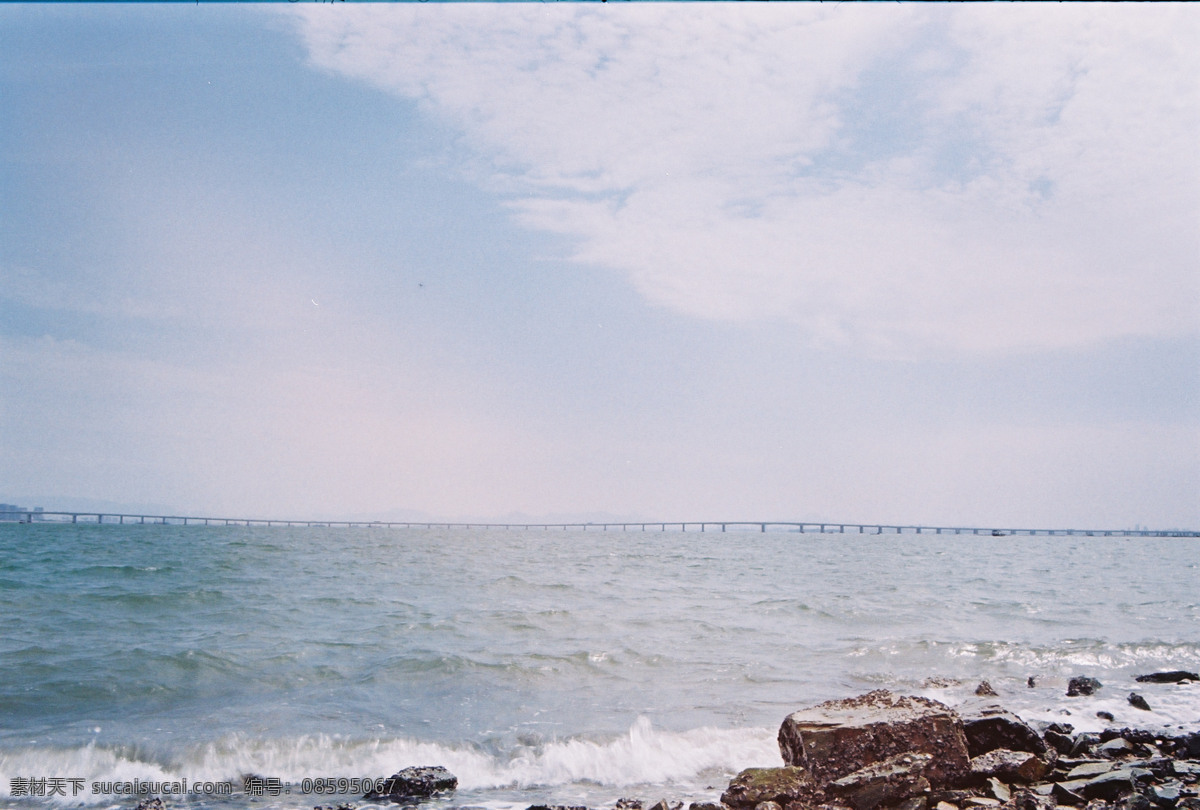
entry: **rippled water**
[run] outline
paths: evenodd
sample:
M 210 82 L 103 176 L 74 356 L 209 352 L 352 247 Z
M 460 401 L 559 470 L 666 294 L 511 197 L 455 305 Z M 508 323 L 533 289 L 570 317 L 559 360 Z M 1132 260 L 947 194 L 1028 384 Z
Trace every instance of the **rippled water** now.
M 321 776 L 382 776 L 410 764 L 445 764 L 461 778 L 457 803 L 526 804 L 536 800 L 610 802 L 620 795 L 714 796 L 733 770 L 778 762 L 773 736 L 784 714 L 803 705 L 885 687 L 955 702 L 965 700 L 979 679 L 989 679 L 1006 704 L 1032 719 L 1069 718 L 1080 728 L 1099 725 L 1094 711 L 1107 708 L 1121 724 L 1200 727 L 1200 687 L 1133 684 L 1134 675 L 1159 669 L 1200 670 L 1200 542 L 1187 539 L 560 531 L 9 525 L 0 525 L 0 798 L 16 777 L 68 777 L 86 780 L 182 778 L 237 781 L 248 772 L 294 781 Z M 1065 680 L 1081 673 L 1106 683 L 1095 699 L 1065 699 Z M 308 807 L 338 798 L 295 795 L 271 798 L 265 806 Z M 1139 712 L 1124 701 L 1133 687 L 1146 696 L 1155 711 Z M 70 801 L 133 806 L 107 795 L 77 795 Z M 6 797 L 17 806 L 49 801 Z

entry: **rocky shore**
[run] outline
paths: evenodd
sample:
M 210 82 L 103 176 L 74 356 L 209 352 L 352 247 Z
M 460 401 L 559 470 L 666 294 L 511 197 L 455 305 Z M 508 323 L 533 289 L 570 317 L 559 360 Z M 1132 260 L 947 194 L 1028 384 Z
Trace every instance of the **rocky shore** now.
M 745 769 L 732 780 L 718 802 L 692 802 L 687 810 L 1048 810 L 1059 806 L 1093 810 L 1200 810 L 1200 728 L 1181 734 L 1113 727 L 1099 733 L 1076 733 L 1069 723 L 1055 723 L 1036 729 L 994 702 L 995 692 L 984 682 L 976 691 L 977 701 L 955 709 L 929 698 L 896 695 L 884 689 L 849 699 L 826 702 L 791 714 L 783 721 L 778 738 L 785 766 Z M 683 802 L 660 801 L 652 806 L 624 798 L 614 810 L 682 810 Z M 1198 679 L 1194 673 L 1174 672 L 1143 676 L 1137 680 L 1150 683 L 1174 683 Z M 1080 678 L 1069 684 L 1070 694 L 1091 694 L 1101 685 L 1092 679 Z M 527 810 L 583 810 L 587 808 L 533 806 Z M 1128 700 L 1135 707 L 1146 700 L 1134 693 Z
M 1076 732 L 1069 723 L 1048 723 L 1035 728 L 993 701 L 996 693 L 984 682 L 977 688 L 975 701 L 955 709 L 933 699 L 878 690 L 854 698 L 828 701 L 786 716 L 777 735 L 784 766 L 745 769 L 731 781 L 718 802 L 690 802 L 687 810 L 1050 810 L 1059 806 L 1089 810 L 1200 810 L 1200 726 L 1178 733 L 1129 728 L 1108 728 L 1101 732 Z M 439 765 L 406 768 L 381 781 L 381 788 L 362 797 L 362 802 L 414 806 L 429 799 L 451 795 L 458 785 L 455 777 Z M 684 801 L 618 799 L 613 810 L 684 810 Z M 1137 678 L 1150 684 L 1200 680 L 1194 673 L 1170 671 Z M 1071 679 L 1068 695 L 1087 695 L 1102 686 L 1090 678 Z M 572 805 L 532 805 L 526 810 L 590 810 Z M 314 810 L 356 810 L 356 802 L 317 806 Z M 137 810 L 161 810 L 163 804 L 156 799 L 138 805 Z M 1130 694 L 1131 706 L 1146 702 L 1140 695 Z
M 998 705 L 983 700 L 956 710 L 934 700 L 876 691 L 851 699 L 828 702 L 787 716 L 778 734 L 785 767 L 749 769 L 738 775 L 721 797 L 721 805 L 695 810 L 843 810 L 970 810 L 974 808 L 1033 810 L 1067 806 L 1098 810 L 1200 809 L 1200 732 L 1177 735 L 1126 728 L 1075 734 L 1069 724 L 1051 724 L 1038 731 Z

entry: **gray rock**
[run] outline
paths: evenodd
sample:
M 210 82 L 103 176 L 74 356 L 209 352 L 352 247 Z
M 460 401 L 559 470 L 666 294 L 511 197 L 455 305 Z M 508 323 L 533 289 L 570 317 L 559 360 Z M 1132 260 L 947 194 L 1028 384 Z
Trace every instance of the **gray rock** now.
M 995 777 L 988 778 L 989 790 L 993 797 L 1002 802 L 1008 802 L 1011 798 L 1011 792 L 1008 786 Z
M 997 778 L 1007 782 L 1016 781 L 1028 784 L 1039 781 L 1047 774 L 1049 767 L 1047 763 L 1031 752 L 995 749 L 970 760 L 970 770 L 972 781 L 980 784 L 990 778 Z
M 765 801 L 772 801 L 784 805 L 791 801 L 810 798 L 816 791 L 811 776 L 804 768 L 791 766 L 779 768 L 746 768 L 733 779 L 721 797 L 721 802 L 731 808 L 753 808 Z
M 1062 733 L 1048 728 L 1043 734 L 1043 739 L 1047 746 L 1060 754 L 1070 754 L 1075 740 L 1068 734 Z
M 987 680 L 982 680 L 973 692 L 977 696 L 988 696 L 993 697 L 997 696 L 997 692 L 995 690 Z
M 929 754 L 905 753 L 872 764 L 833 781 L 828 787 L 828 792 L 847 801 L 856 810 L 873 810 L 882 805 L 894 805 L 904 800 L 928 792 L 931 784 L 922 774 L 935 758 Z
M 1014 714 L 994 704 L 959 708 L 970 757 L 976 757 L 995 749 L 1006 749 L 1014 751 L 1025 751 L 1044 756 L 1047 751 L 1046 743 L 1036 731 Z
M 1127 699 L 1129 704 L 1139 709 L 1146 711 L 1151 711 L 1151 708 L 1145 698 L 1135 692 L 1131 692 Z
M 385 780 L 379 791 L 372 790 L 363 797 L 368 800 L 385 799 L 391 800 L 402 799 L 416 799 L 429 798 L 438 794 L 454 791 L 457 787 L 457 778 L 442 766 L 420 766 L 404 768 Z
M 1086 800 L 1079 791 L 1086 782 L 1081 781 L 1074 781 L 1070 782 L 1062 782 L 1053 784 L 1051 795 L 1059 805 L 1064 805 L 1079 806 L 1085 804 Z
M 1069 754 L 1074 757 L 1089 753 L 1097 745 L 1101 742 L 1100 735 L 1088 732 L 1083 732 L 1076 735 L 1074 739 L 1074 743 Z
M 1118 810 L 1151 810 L 1152 805 L 1150 799 L 1143 795 L 1135 792 L 1121 799 L 1117 804 Z
M 1171 671 L 1160 672 L 1137 676 L 1135 680 L 1138 682 L 1161 683 L 1178 683 L 1186 681 L 1200 681 L 1200 674 L 1179 670 Z
M 1070 679 L 1068 685 L 1067 696 L 1084 696 L 1093 694 L 1103 686 L 1097 679 L 1084 676 L 1079 676 Z
M 1029 790 L 1019 790 L 1013 796 L 1011 800 L 1006 806 L 1015 810 L 1053 810 L 1057 803 L 1050 797 L 1050 789 L 1043 793 Z
M 1150 785 L 1147 790 L 1148 795 L 1158 804 L 1167 807 L 1173 807 L 1178 801 L 1181 796 L 1182 788 L 1182 783 L 1177 780 L 1169 780 L 1160 784 L 1154 785 Z
M 1129 769 L 1118 769 L 1088 780 L 1081 788 L 1080 793 L 1087 799 L 1101 799 L 1105 801 L 1115 801 L 1132 792 L 1134 788 L 1133 775 Z
M 1096 761 L 1079 764 L 1073 767 L 1067 774 L 1067 779 L 1070 780 L 1090 779 L 1109 772 L 1118 768 L 1117 764 L 1111 761 Z
M 969 760 L 962 722 L 957 713 L 942 703 L 922 697 L 899 696 L 885 690 L 879 690 L 854 698 L 827 702 L 788 715 L 779 730 L 779 746 L 785 763 L 806 768 L 817 785 L 823 785 L 859 770 L 903 754 L 929 754 L 932 758 L 924 774 L 935 787 L 951 783 L 967 772 Z
M 1200 731 L 1170 738 L 1170 752 L 1174 756 L 1179 758 L 1200 759 Z
M 1129 741 L 1121 737 L 1116 738 L 1103 743 L 1096 747 L 1096 752 L 1102 756 L 1113 757 L 1117 757 L 1133 752 L 1133 746 Z

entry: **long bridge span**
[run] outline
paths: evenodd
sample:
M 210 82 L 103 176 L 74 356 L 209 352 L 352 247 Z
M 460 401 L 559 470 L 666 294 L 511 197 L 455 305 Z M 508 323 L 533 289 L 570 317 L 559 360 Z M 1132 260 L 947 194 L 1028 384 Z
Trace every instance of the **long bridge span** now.
M 738 531 L 836 534 L 932 534 L 1002 536 L 1119 536 L 1142 537 L 1200 537 L 1200 531 L 1177 529 L 1070 529 L 940 526 L 802 521 L 657 521 L 548 523 L 526 522 L 477 523 L 473 522 L 417 521 L 306 520 L 131 514 L 100 512 L 21 510 L 0 512 L 0 521 L 24 523 L 125 524 L 288 527 L 311 527 L 432 529 L 559 530 L 567 531 L 716 532 Z

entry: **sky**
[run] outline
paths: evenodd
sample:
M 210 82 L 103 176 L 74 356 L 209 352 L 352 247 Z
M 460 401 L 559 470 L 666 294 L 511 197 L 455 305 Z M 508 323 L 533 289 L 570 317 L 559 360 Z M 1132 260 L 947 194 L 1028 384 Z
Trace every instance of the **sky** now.
M 200 515 L 299 518 L 794 520 L 1067 528 L 1200 528 L 1200 9 L 1186 4 L 403 4 L 0 5 L 0 500 L 50 509 L 106 504 Z

